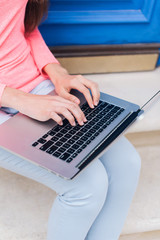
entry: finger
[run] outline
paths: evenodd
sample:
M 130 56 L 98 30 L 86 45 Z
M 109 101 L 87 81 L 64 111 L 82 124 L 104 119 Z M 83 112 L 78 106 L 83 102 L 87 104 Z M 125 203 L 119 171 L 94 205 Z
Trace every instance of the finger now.
M 92 94 L 93 98 L 93 102 L 95 106 L 96 105 L 97 107 L 99 100 L 100 96 L 100 92 L 99 89 L 98 84 L 85 78 L 82 78 L 81 81 L 87 88 L 91 89 Z
M 64 107 L 57 107 L 55 110 L 56 113 L 61 114 L 69 121 L 72 126 L 75 126 L 76 125 L 74 116 L 72 115 L 70 111 L 68 111 L 68 109 L 63 106 Z
M 74 116 L 72 119 L 69 119 L 67 118 L 71 116 L 65 116 L 70 122 L 72 126 L 75 122 L 75 121 L 74 117 L 75 117 L 77 121 L 80 124 L 78 125 L 83 125 L 87 120 L 84 114 L 78 105 L 74 103 L 70 102 L 68 103 L 70 104 L 62 103 L 59 102 L 56 107 L 55 111 L 59 113 L 64 115 L 66 111 L 66 109 L 69 111 L 72 116 Z
M 62 94 L 65 99 L 69 99 L 68 100 L 73 102 L 79 105 L 80 104 L 80 100 L 75 96 L 71 94 L 64 90 L 62 93 Z
M 88 103 L 91 108 L 94 108 L 93 102 L 90 92 L 87 87 L 86 87 L 81 83 L 79 82 L 74 88 L 81 92 L 84 96 Z
M 73 103 L 74 102 L 70 100 L 60 96 L 54 96 L 53 101 L 55 101 L 56 99 L 57 102 L 69 104 Z M 80 103 L 79 99 L 77 98 L 79 102 L 78 105 Z M 76 102 L 76 104 L 77 104 L 77 103 Z
M 78 121 L 79 125 L 83 125 L 87 120 L 84 114 L 78 105 L 73 103 L 74 104 L 68 104 L 70 105 L 66 106 L 69 111 L 73 114 L 77 121 Z
M 57 113 L 53 112 L 51 112 L 50 115 L 50 117 L 60 125 L 63 125 L 62 119 Z

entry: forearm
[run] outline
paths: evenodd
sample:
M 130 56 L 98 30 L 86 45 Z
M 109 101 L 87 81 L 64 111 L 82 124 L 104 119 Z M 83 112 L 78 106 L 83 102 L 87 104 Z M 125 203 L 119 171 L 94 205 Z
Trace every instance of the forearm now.
M 65 68 L 64 68 L 59 64 L 53 63 L 49 63 L 51 64 L 47 64 L 43 69 L 43 70 L 49 77 L 54 84 L 55 84 L 55 82 L 66 75 L 68 75 L 69 74 Z
M 5 87 L 5 88 L 2 95 L 1 102 L 1 106 L 4 107 L 10 107 L 15 109 L 19 111 L 20 108 L 23 103 L 23 100 L 24 98 L 27 93 L 24 92 L 20 90 L 14 89 L 9 87 Z

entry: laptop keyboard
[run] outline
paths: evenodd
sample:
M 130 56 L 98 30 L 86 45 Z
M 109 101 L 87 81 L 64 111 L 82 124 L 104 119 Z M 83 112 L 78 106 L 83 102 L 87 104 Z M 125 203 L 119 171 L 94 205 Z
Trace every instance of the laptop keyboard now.
M 45 134 L 31 145 L 51 155 L 69 163 L 79 154 L 105 129 L 125 110 L 120 107 L 100 100 L 98 105 L 93 109 L 89 107 L 88 103 L 84 103 L 81 108 L 87 118 L 87 122 L 82 126 L 78 125 L 74 126 L 71 126 L 67 119 L 63 119 L 63 126 L 58 125 L 58 124 L 51 129 Z

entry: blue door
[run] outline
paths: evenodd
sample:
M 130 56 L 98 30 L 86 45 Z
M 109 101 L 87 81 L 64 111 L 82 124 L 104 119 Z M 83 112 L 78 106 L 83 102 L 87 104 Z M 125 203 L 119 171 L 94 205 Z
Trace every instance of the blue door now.
M 61 1 L 59 0 L 50 0 L 49 14 L 47 20 L 40 26 L 40 30 L 44 38 L 49 46 L 75 45 L 112 44 L 144 43 L 160 43 L 160 0 L 103 0 L 99 1 L 89 0 L 74 0 L 70 1 L 66 0 Z

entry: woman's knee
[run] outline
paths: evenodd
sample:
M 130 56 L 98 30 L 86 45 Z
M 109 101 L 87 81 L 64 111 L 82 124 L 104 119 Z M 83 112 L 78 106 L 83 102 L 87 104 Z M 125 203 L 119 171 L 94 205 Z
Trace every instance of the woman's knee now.
M 131 143 L 124 137 L 121 137 L 118 141 L 113 144 L 111 148 L 102 156 L 101 160 L 105 166 L 108 172 L 109 178 L 119 178 L 128 179 L 127 181 L 134 180 L 138 179 L 140 173 L 141 165 L 141 159 L 138 153 Z
M 105 169 L 103 165 L 99 160 L 96 160 L 92 163 L 78 175 L 67 184 L 71 184 L 70 185 L 67 191 L 63 195 L 59 195 L 68 203 L 68 198 L 69 200 L 71 205 L 75 205 L 86 206 L 86 210 L 94 212 L 92 211 L 96 210 L 94 211 L 100 210 L 103 205 L 106 198 L 108 187 L 108 177 Z
M 139 154 L 132 144 L 125 138 L 123 138 L 123 142 L 124 154 L 125 152 L 123 159 L 126 171 L 128 171 L 130 175 L 130 177 L 132 176 L 136 178 L 138 178 L 140 173 L 141 165 L 141 159 Z

